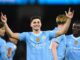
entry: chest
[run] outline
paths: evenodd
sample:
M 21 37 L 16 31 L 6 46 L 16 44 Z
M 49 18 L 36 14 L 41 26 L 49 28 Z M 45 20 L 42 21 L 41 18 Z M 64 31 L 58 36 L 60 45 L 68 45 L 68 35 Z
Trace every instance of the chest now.
M 48 36 L 44 34 L 40 35 L 37 36 L 35 35 L 30 35 L 28 39 L 28 41 L 30 41 L 36 43 L 41 43 L 46 41 L 49 40 Z
M 44 48 L 49 47 L 50 43 L 50 41 L 47 35 L 43 34 L 38 36 L 32 35 L 31 34 L 27 41 L 27 46 L 32 47 L 38 48 L 39 49 L 44 47 L 46 47 Z
M 67 42 L 66 46 L 69 48 L 80 48 L 80 39 L 76 39 L 70 38 L 67 40 Z

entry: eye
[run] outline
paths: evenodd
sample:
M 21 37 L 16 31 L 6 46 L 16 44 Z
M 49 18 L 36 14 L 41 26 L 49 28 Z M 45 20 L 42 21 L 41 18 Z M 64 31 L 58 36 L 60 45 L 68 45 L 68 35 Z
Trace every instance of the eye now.
M 33 22 L 34 25 L 36 22 Z
M 37 23 L 39 24 L 41 22 L 38 21 Z

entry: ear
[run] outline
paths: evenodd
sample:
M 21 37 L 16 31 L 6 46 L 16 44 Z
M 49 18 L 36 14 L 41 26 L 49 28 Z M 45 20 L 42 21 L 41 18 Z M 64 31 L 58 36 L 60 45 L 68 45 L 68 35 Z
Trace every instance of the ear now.
M 32 23 L 30 23 L 30 27 L 32 27 Z

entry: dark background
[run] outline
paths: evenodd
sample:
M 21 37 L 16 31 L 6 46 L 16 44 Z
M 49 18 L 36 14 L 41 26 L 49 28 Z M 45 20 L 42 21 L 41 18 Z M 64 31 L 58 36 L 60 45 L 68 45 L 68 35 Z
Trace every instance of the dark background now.
M 72 23 L 78 20 L 80 20 L 80 5 L 79 4 L 77 5 L 40 5 L 36 4 L 32 5 L 27 4 L 29 5 L 0 5 L 0 12 L 2 12 L 7 15 L 8 20 L 8 24 L 9 26 L 12 30 L 12 31 L 16 32 L 31 31 L 30 22 L 30 17 L 35 16 L 41 16 L 42 17 L 42 21 L 43 27 L 42 25 L 42 30 L 52 30 L 56 25 L 56 16 L 60 14 L 64 14 L 64 11 L 67 10 L 68 12 L 68 8 L 71 7 L 73 11 L 74 9 L 75 13 L 70 26 L 68 31 L 67 34 L 71 34 L 72 32 L 72 28 L 71 30 L 72 26 Z M 17 48 L 16 53 L 14 57 L 14 60 L 25 60 L 26 56 L 25 51 L 27 50 L 25 49 L 26 45 L 25 42 L 21 42 L 19 41 L 17 45 Z
M 41 16 L 42 17 L 42 21 L 43 27 L 42 25 L 42 30 L 49 30 L 53 29 L 56 25 L 56 16 L 60 14 L 65 14 L 64 10 L 65 11 L 68 11 L 68 8 L 71 7 L 73 11 L 74 10 L 75 11 L 74 18 L 73 16 L 72 23 L 75 21 L 80 20 L 80 5 L 20 5 L 22 6 L 16 5 L 10 5 L 12 6 L 8 5 L 3 5 L 1 6 L 0 7 L 0 12 L 2 12 L 7 15 L 8 21 L 8 23 L 11 29 L 15 32 L 16 32 L 31 31 L 30 22 L 30 18 L 33 16 Z M 70 25 L 70 29 L 69 29 L 67 34 L 71 34 L 72 33 L 71 28 L 71 27 Z

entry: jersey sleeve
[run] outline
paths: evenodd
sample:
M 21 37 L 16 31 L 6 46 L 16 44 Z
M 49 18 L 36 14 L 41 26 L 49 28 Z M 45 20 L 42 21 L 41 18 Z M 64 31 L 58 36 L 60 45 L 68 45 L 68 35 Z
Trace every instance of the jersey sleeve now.
M 15 44 L 11 42 L 7 42 L 7 51 L 10 47 L 12 49 L 11 52 L 10 56 L 11 54 L 10 58 L 14 59 L 13 58 L 13 57 L 15 54 L 16 48 L 17 48 Z
M 57 30 L 50 30 L 49 32 L 48 30 L 49 37 L 52 38 L 56 37 Z
M 59 60 L 63 60 L 65 56 L 66 46 L 66 38 L 63 34 L 63 36 L 61 36 L 61 40 L 58 46 L 59 46 L 58 49 L 58 58 Z
M 65 57 L 66 47 L 65 46 L 65 42 L 62 42 L 60 46 L 58 48 L 58 60 L 63 60 Z
M 61 36 L 55 38 L 54 39 L 53 37 L 52 42 L 55 42 L 59 44 L 61 40 Z
M 22 32 L 24 33 L 19 33 L 19 39 L 20 41 L 24 41 L 28 39 L 25 38 L 28 37 L 28 32 Z
M 15 44 L 11 42 L 7 42 L 7 48 L 12 48 L 12 50 L 16 50 L 16 48 L 17 48 Z
M 58 60 L 63 60 L 65 55 L 66 47 L 66 39 L 65 35 L 62 35 L 58 37 L 52 39 L 52 42 L 56 42 L 58 44 L 57 51 Z

